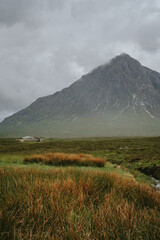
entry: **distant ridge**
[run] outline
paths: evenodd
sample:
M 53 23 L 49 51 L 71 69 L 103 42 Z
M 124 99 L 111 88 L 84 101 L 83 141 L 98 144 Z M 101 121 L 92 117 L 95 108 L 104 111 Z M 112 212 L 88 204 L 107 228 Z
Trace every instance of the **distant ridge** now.
M 45 97 L 39 98 L 28 107 L 5 119 L 0 125 L 0 137 L 10 136 L 10 137 L 26 135 L 33 135 L 51 137 L 67 137 L 102 136 L 133 136 L 160 135 L 160 73 L 143 66 L 136 60 L 131 57 L 127 54 L 123 53 L 110 60 L 110 61 L 94 69 L 90 72 L 82 77 L 67 88 L 52 95 Z

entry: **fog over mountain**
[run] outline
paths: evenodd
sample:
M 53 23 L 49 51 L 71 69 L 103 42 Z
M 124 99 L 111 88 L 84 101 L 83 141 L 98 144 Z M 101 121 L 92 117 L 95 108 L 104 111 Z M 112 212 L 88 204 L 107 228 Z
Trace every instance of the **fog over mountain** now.
M 131 56 L 139 60 L 142 64 L 160 72 L 160 30 L 159 26 L 160 18 L 160 2 L 157 0 L 143 0 L 139 1 L 123 0 L 120 1 L 114 0 L 45 0 L 1 0 L 0 3 L 0 121 L 6 117 L 24 108 L 40 97 L 50 95 L 68 86 L 95 67 L 102 64 L 122 52 L 126 52 Z
M 141 65 L 138 61 L 124 53 L 117 56 L 106 63 L 96 68 L 84 75 L 77 81 L 68 87 L 52 95 L 39 98 L 28 107 L 12 116 L 5 119 L 0 125 L 0 136 L 19 136 L 24 134 L 41 135 L 49 137 L 68 137 L 91 136 L 131 136 L 160 135 L 160 73 L 154 71 Z

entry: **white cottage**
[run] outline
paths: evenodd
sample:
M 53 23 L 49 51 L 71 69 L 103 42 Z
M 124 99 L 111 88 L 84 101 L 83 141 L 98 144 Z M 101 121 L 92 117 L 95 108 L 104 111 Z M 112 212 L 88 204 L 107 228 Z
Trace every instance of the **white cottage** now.
M 21 139 L 18 139 L 22 142 L 32 142 L 30 141 L 35 142 L 39 142 L 42 140 L 40 138 L 31 136 L 26 136 L 22 137 Z

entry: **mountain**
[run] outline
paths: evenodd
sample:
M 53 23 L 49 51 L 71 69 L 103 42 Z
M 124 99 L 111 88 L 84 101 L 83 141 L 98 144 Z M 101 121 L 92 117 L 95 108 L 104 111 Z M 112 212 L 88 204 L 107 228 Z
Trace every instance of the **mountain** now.
M 67 88 L 52 95 L 45 97 L 39 98 L 28 107 L 5 119 L 0 125 L 0 137 L 11 136 L 33 135 L 51 137 L 72 137 L 95 136 L 133 136 L 160 135 L 160 73 L 143 66 L 136 60 L 131 57 L 127 54 L 122 54 L 112 59 L 107 63 L 96 68 L 82 77 Z

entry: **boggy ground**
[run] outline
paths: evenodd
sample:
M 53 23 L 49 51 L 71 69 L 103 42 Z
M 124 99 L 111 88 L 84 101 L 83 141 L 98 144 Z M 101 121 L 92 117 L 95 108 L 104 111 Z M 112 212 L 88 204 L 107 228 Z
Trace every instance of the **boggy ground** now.
M 95 157 L 101 157 L 113 164 L 120 165 L 122 170 L 125 168 L 129 169 L 130 173 L 134 175 L 139 181 L 146 181 L 147 179 L 144 175 L 140 175 L 138 170 L 149 175 L 154 177 L 160 180 L 160 137 L 152 137 L 148 138 L 103 138 L 69 139 L 64 140 L 52 139 L 48 139 L 40 143 L 22 143 L 14 139 L 0 139 L 0 165 L 12 165 L 16 166 L 20 165 L 23 166 L 23 159 L 34 154 L 41 154 L 51 152 L 75 153 L 76 154 L 82 153 L 87 154 L 91 154 Z
M 150 169 L 158 169 L 160 165 L 160 138 L 91 138 L 87 139 L 71 139 L 65 140 L 47 139 L 40 143 L 22 143 L 14 139 L 0 139 L 0 234 L 0 239 L 69 239 L 95 239 L 102 239 L 106 240 L 119 239 L 135 240 L 140 239 L 148 240 L 151 239 L 155 240 L 160 239 L 160 192 L 153 187 L 151 178 L 138 171 L 140 168 L 142 172 L 146 167 Z M 43 154 L 48 152 L 52 153 L 91 154 L 95 157 L 102 158 L 106 161 L 105 166 L 100 168 L 94 167 L 58 167 L 36 163 L 25 163 L 23 159 L 30 157 L 35 154 Z M 148 174 L 158 178 L 159 175 L 153 171 Z

